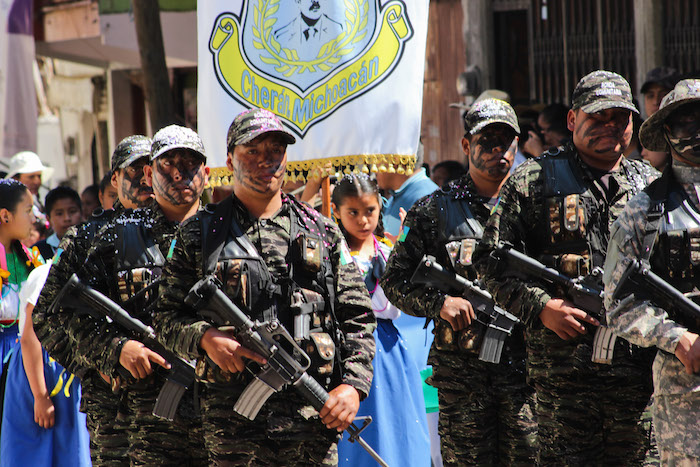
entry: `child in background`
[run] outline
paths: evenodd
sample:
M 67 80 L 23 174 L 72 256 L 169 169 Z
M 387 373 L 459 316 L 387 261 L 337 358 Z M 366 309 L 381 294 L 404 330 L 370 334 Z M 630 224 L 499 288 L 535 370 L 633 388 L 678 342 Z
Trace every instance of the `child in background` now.
M 14 348 L 7 369 L 7 382 L 3 403 L 2 426 L 0 432 L 0 465 L 47 467 L 59 465 L 90 466 L 89 435 L 86 426 L 86 416 L 79 411 L 81 390 L 79 380 L 69 373 L 43 350 L 34 332 L 32 321 L 32 313 L 52 264 L 42 264 L 32 271 L 20 292 L 20 307 L 26 312 L 20 314 L 20 341 Z
M 13 179 L 0 180 L 0 276 L 2 281 L 0 303 L 0 362 L 5 362 L 10 351 L 16 345 L 19 329 L 20 308 L 19 297 L 19 291 L 34 265 L 30 259 L 31 255 L 25 247 L 19 241 L 29 236 L 35 219 L 32 211 L 33 199 L 26 186 Z M 0 376 L 4 372 L 0 368 Z
M 101 208 L 105 210 L 113 209 L 114 204 L 118 199 L 118 192 L 116 188 L 112 185 L 112 172 L 110 171 L 104 176 L 100 182 L 99 187 L 99 200 Z
M 95 209 L 101 206 L 99 198 L 99 184 L 92 184 L 85 188 L 81 194 L 82 207 L 82 211 L 83 219 L 88 219 Z
M 82 221 L 81 199 L 77 192 L 70 187 L 60 186 L 51 190 L 45 198 L 45 206 L 47 218 L 54 233 L 44 240 L 40 241 L 35 244 L 43 258 L 52 258 L 56 252 L 61 239 L 70 227 L 76 225 Z
M 430 466 L 430 446 L 420 374 L 398 330 L 391 322 L 402 313 L 388 301 L 378 283 L 384 271 L 392 246 L 391 242 L 385 239 L 381 219 L 381 203 L 377 183 L 365 175 L 346 175 L 336 186 L 332 195 L 332 209 L 345 236 L 353 258 L 363 277 L 372 299 L 372 305 L 378 324 L 374 335 L 376 343 L 376 354 L 373 362 L 374 374 L 369 395 L 360 405 L 357 416 L 372 415 L 373 422 L 363 431 L 362 436 L 390 466 Z M 344 439 L 338 445 L 339 466 L 375 466 L 376 462 L 359 446 Z
M 80 394 L 80 382 L 47 355 L 34 333 L 31 315 L 49 271 L 51 264 L 45 264 L 35 248 L 30 253 L 24 248 L 20 263 L 16 258 L 12 258 L 13 267 L 9 268 L 9 279 L 15 276 L 22 286 L 11 290 L 18 296 L 14 302 L 16 329 L 6 368 L 0 441 L 0 465 L 54 466 L 59 465 L 90 466 L 89 441 L 85 415 L 79 412 Z M 14 242 L 29 235 L 34 219 L 31 209 L 31 198 L 26 188 L 17 182 L 21 187 L 0 185 L 0 203 L 14 199 L 24 192 L 12 216 L 10 204 L 0 211 L 0 237 L 7 251 L 6 237 Z M 63 236 L 73 221 L 77 223 L 81 219 L 80 199 L 74 190 L 63 186 L 49 192 L 46 198 L 46 208 L 57 236 Z M 8 267 L 12 256 L 7 255 Z M 16 264 L 23 266 L 18 273 Z M 30 265 L 35 268 L 30 274 Z

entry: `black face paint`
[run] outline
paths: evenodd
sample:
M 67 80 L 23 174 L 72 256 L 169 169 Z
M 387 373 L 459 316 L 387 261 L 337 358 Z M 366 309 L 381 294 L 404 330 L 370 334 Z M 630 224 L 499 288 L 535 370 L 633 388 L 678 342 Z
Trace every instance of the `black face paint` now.
M 593 150 L 603 138 L 612 138 L 618 141 L 623 147 L 626 140 L 626 131 L 629 125 L 629 113 L 623 112 L 607 111 L 602 111 L 598 114 L 587 114 L 583 112 L 578 113 L 575 132 L 580 139 L 584 141 L 587 148 Z M 608 152 L 608 149 L 603 149 L 598 152 Z M 613 124 L 609 125 L 612 120 Z
M 499 176 L 509 171 L 512 163 L 500 163 L 513 140 L 515 136 L 515 132 L 510 129 L 497 127 L 495 128 L 488 127 L 473 137 L 473 141 L 470 145 L 470 153 L 469 157 L 471 165 L 478 170 L 487 172 L 491 176 Z
M 144 179 L 143 164 L 138 164 L 140 165 L 130 166 L 122 169 L 122 178 L 121 187 L 122 195 L 128 200 L 133 203 L 138 207 L 142 207 L 151 199 L 150 195 L 153 193 L 153 189 L 149 186 L 145 184 Z
M 262 194 L 275 192 L 281 187 L 286 167 L 286 143 L 278 134 L 265 134 L 244 145 L 238 146 L 234 149 L 233 165 L 237 183 L 249 190 Z
M 204 163 L 202 159 L 188 153 L 173 151 L 173 152 L 160 157 L 155 161 L 152 185 L 156 194 L 166 202 L 176 206 L 190 204 L 201 195 L 205 182 Z

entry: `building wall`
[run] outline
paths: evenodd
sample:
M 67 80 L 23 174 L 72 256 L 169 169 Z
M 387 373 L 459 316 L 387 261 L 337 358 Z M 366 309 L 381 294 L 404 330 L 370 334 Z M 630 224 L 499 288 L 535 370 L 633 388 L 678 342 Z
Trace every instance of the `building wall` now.
M 425 151 L 425 161 L 432 166 L 443 160 L 454 159 L 464 163 L 464 156 L 461 149 L 461 140 L 463 133 L 460 109 L 449 105 L 462 102 L 462 97 L 457 93 L 456 82 L 457 76 L 466 68 L 465 45 L 462 32 L 463 20 L 461 0 L 441 0 L 430 2 L 425 73 L 423 92 L 423 107 L 421 136 Z

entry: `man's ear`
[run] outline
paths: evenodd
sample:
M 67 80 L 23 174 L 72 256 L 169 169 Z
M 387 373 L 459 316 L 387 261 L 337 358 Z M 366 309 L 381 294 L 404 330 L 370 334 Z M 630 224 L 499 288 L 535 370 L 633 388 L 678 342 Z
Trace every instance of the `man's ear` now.
M 117 171 L 115 170 L 112 174 L 110 181 L 112 186 L 118 191 L 118 186 Z
M 569 110 L 567 114 L 567 127 L 569 131 L 573 132 L 575 128 L 575 123 L 577 115 L 577 111 L 573 110 Z
M 153 187 L 153 167 L 150 165 L 144 165 L 143 169 L 144 177 L 145 181 L 148 186 Z
M 464 136 L 461 141 L 462 147 L 464 153 L 467 157 L 467 161 L 469 161 L 470 145 L 470 139 L 465 136 Z
M 228 152 L 227 154 L 226 165 L 230 172 L 231 170 L 232 174 L 234 170 L 233 165 L 233 152 Z

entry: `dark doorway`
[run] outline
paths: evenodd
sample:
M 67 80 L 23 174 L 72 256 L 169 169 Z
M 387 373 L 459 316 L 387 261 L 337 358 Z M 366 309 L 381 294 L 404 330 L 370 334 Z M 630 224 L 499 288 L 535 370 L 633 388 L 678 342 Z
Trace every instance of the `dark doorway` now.
M 530 90 L 529 75 L 527 10 L 506 11 L 494 12 L 495 72 L 495 80 L 496 88 L 508 92 L 511 97 L 511 103 L 514 105 L 530 103 Z

